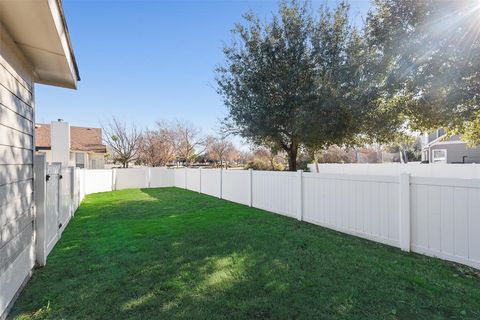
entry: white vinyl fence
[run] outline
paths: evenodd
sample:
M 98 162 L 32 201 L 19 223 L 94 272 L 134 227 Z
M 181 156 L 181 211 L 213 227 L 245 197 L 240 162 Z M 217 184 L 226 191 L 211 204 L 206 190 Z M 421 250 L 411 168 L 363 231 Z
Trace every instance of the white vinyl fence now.
M 421 253 L 459 262 L 479 268 L 480 264 L 480 179 L 439 179 L 419 177 L 411 177 L 411 250 Z
M 405 165 L 384 166 L 380 165 L 321 165 L 321 173 L 251 171 L 247 170 L 140 168 L 104 170 L 92 170 L 63 167 L 59 164 L 46 165 L 45 155 L 36 155 L 34 166 L 35 223 L 25 237 L 20 237 L 17 241 L 31 241 L 28 235 L 35 234 L 35 246 L 24 259 L 35 257 L 37 265 L 45 265 L 49 254 L 61 236 L 83 198 L 86 194 L 132 188 L 173 187 L 183 188 L 257 208 L 400 248 L 402 249 L 461 263 L 480 269 L 480 181 L 473 165 Z M 6 252 L 0 252 L 0 259 L 4 259 Z M 21 260 L 23 264 L 28 266 L 28 261 Z
M 149 187 L 151 188 L 164 187 L 172 187 L 174 184 L 175 175 L 174 177 L 175 171 L 173 170 L 162 167 L 157 167 L 159 168 L 148 168 L 149 172 Z
M 480 179 L 441 178 L 416 176 L 405 173 L 383 175 L 369 174 L 278 172 L 243 170 L 200 169 L 133 168 L 106 170 L 73 170 L 73 175 L 79 179 L 71 184 L 75 196 L 69 212 L 73 212 L 83 195 L 95 192 L 134 188 L 165 187 L 179 187 L 261 209 L 400 248 L 407 251 L 412 251 L 453 261 L 480 268 L 480 190 Z M 64 227 L 72 215 L 62 213 L 62 207 L 69 207 L 60 199 L 58 219 Z M 48 230 L 52 234 L 61 234 L 57 227 Z M 67 180 L 60 181 L 60 186 L 68 186 Z M 66 200 L 67 193 L 60 192 L 60 197 Z
M 302 199 L 301 172 L 281 172 L 259 171 L 253 171 L 252 176 L 252 206 L 258 208 L 266 210 L 302 220 L 302 207 L 301 209 Z
M 321 225 L 339 231 L 398 247 L 400 246 L 399 236 L 400 232 L 400 191 L 399 178 L 390 176 L 372 176 L 304 173 L 302 178 L 303 208 L 303 220 L 311 223 Z
M 218 183 L 221 179 L 222 170 L 218 169 L 201 169 L 201 192 L 205 194 L 221 198 L 221 183 Z M 174 170 L 177 171 L 179 170 Z
M 453 261 L 480 268 L 480 197 L 480 179 L 436 178 L 415 176 L 405 173 L 393 175 L 308 173 L 300 172 L 275 172 L 243 170 L 197 169 L 175 169 L 168 179 L 174 178 L 171 185 L 206 194 L 269 211 L 346 233 L 400 248 L 406 251 L 412 251 Z
M 444 164 L 438 163 L 432 164 L 410 163 L 405 164 L 397 163 L 375 163 L 377 164 L 353 163 L 342 164 L 334 163 L 318 163 L 318 173 L 347 174 L 376 175 L 392 175 L 397 176 L 401 173 L 408 173 L 413 176 L 426 177 L 453 178 L 480 179 L 480 164 Z M 308 167 L 310 172 L 316 173 L 316 164 L 309 164 Z
M 63 167 L 58 162 L 47 166 L 45 155 L 35 155 L 35 203 L 36 211 L 35 220 L 36 242 L 35 251 L 36 261 L 38 265 L 42 266 L 46 264 L 47 257 L 60 238 L 62 234 L 79 205 L 83 197 L 80 191 L 81 174 L 79 169 L 71 167 Z
M 243 170 L 221 170 L 220 175 L 220 180 L 216 182 L 220 184 L 221 192 L 221 198 L 234 202 L 243 204 L 247 205 L 251 205 L 252 188 L 251 171 Z

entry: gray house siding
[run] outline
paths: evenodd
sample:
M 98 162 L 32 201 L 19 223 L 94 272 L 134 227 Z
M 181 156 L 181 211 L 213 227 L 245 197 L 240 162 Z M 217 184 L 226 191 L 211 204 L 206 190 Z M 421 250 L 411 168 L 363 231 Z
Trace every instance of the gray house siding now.
M 473 148 L 468 148 L 466 144 L 461 142 L 453 144 L 440 144 L 432 146 L 430 150 L 441 149 L 445 149 L 447 152 L 447 163 L 480 163 L 480 146 Z
M 22 283 L 28 276 L 34 264 L 34 227 L 33 179 L 34 91 L 33 76 L 26 61 L 4 28 L 0 24 L 0 285 L 2 289 L 0 293 L 0 315 L 1 315 Z

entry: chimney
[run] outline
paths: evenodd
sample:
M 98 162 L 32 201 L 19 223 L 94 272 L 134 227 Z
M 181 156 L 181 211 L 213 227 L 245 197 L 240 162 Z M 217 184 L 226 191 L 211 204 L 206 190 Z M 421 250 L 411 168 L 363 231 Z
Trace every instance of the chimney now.
M 58 121 L 51 121 L 51 142 L 52 162 L 58 162 L 62 163 L 62 166 L 68 166 L 70 158 L 70 127 L 68 122 L 64 122 L 62 119 L 58 119 Z

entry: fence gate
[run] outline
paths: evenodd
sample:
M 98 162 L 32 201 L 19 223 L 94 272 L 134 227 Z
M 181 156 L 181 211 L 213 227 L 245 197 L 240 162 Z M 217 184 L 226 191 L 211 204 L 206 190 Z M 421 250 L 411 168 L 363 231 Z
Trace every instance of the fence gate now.
M 72 182 L 73 178 L 72 176 L 73 172 L 73 168 L 69 167 L 62 167 L 60 170 L 60 174 L 58 178 L 58 192 L 59 196 L 58 203 L 58 224 L 59 232 L 63 233 L 64 230 L 70 219 L 72 215 L 72 197 L 73 189 Z
M 56 163 L 46 166 L 46 178 L 45 217 L 45 223 L 46 257 L 48 255 L 58 240 L 59 236 L 59 227 L 60 223 L 59 212 L 59 183 L 61 172 L 61 164 Z
M 34 192 L 36 211 L 35 219 L 36 237 L 36 261 L 38 265 L 42 266 L 46 264 L 47 257 L 60 238 L 67 225 L 71 219 L 81 200 L 80 183 L 80 172 L 76 168 L 70 167 L 62 167 L 60 163 L 47 164 L 45 155 L 35 155 L 34 162 L 35 177 L 34 181 L 35 185 L 35 192 Z

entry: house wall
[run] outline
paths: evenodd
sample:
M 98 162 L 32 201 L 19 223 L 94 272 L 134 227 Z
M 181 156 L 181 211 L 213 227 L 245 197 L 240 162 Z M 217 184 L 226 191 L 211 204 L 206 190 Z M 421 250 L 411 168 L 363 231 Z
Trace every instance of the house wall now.
M 90 169 L 104 169 L 105 163 L 105 161 L 104 154 L 98 153 L 89 153 L 87 159 L 88 157 L 88 164 L 87 168 Z M 95 165 L 94 166 L 92 160 L 94 160 Z
M 52 163 L 52 154 L 51 150 L 40 150 L 35 153 L 40 154 L 45 154 L 46 158 L 46 162 L 50 164 Z
M 59 121 L 53 121 L 50 126 L 51 130 L 51 143 L 52 161 L 55 162 L 62 163 L 62 166 L 67 166 L 71 165 L 70 162 L 70 127 L 67 122 Z
M 438 144 L 432 147 L 430 151 L 430 159 L 433 159 L 433 150 L 438 149 L 447 149 L 447 163 L 463 163 L 465 157 L 465 162 L 470 163 L 474 162 L 476 163 L 480 163 L 480 146 L 473 148 L 467 148 L 467 145 L 463 143 L 457 143 L 453 144 Z
M 69 159 L 68 166 L 72 166 L 75 167 L 76 165 L 75 153 L 84 153 L 85 159 L 85 169 L 104 169 L 105 163 L 105 157 L 104 159 L 105 154 L 99 153 L 88 153 L 76 151 L 71 151 L 69 154 Z M 50 164 L 52 163 L 52 154 L 51 150 L 40 150 L 36 152 L 38 153 L 36 154 L 45 154 L 46 156 L 46 162 Z M 95 167 L 92 167 L 92 160 L 95 159 L 96 165 Z
M 23 283 L 29 275 L 35 261 L 33 221 L 34 213 L 33 188 L 34 113 L 34 89 L 32 72 L 25 58 L 1 24 L 0 25 L 0 289 L 0 316 L 5 311 Z

